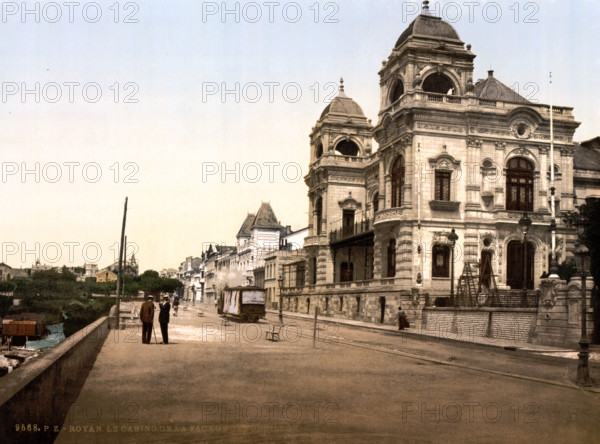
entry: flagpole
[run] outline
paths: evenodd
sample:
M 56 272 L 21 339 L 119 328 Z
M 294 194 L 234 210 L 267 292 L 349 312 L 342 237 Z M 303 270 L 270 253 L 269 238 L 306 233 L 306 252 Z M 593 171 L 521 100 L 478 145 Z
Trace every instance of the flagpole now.
M 553 101 L 552 74 L 550 71 L 550 164 L 551 206 L 551 224 L 550 228 L 551 232 L 551 259 L 549 273 L 549 278 L 554 279 L 558 279 L 558 266 L 556 258 L 556 209 L 555 194 L 556 190 L 555 185 L 554 149 L 554 133 L 553 120 L 554 122 Z

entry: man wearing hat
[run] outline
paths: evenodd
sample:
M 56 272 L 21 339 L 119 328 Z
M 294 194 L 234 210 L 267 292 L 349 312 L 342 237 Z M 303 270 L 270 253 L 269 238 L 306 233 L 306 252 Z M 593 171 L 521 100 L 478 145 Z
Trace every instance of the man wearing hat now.
M 160 311 L 159 314 L 159 321 L 163 340 L 162 344 L 168 344 L 168 325 L 170 318 L 170 306 L 169 297 L 166 295 L 164 295 L 161 302 L 159 304 Z
M 151 344 L 151 336 L 152 332 L 155 309 L 153 302 L 153 296 L 149 295 L 146 300 L 142 305 L 140 311 L 140 318 L 142 322 L 142 342 L 145 344 Z

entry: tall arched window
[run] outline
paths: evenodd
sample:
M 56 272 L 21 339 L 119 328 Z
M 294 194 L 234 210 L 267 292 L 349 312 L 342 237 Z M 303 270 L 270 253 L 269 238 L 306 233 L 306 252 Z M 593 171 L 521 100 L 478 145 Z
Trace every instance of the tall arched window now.
M 392 199 L 391 208 L 400 207 L 402 203 L 402 190 L 404 185 L 405 175 L 405 169 L 403 156 L 398 156 L 393 165 L 391 174 L 392 180 Z
M 321 233 L 322 227 L 322 199 L 323 198 L 319 197 L 316 202 L 315 206 L 316 222 L 316 235 L 320 235 Z
M 390 103 L 393 103 L 397 101 L 404 93 L 404 87 L 403 82 L 399 79 L 398 79 L 391 89 L 390 98 Z
M 506 188 L 506 209 L 517 211 L 533 211 L 533 190 L 534 168 L 531 162 L 524 158 L 514 158 L 509 161 L 507 165 Z
M 374 214 L 378 212 L 379 210 L 379 193 L 377 192 L 373 195 L 372 202 L 373 208 L 373 212 Z

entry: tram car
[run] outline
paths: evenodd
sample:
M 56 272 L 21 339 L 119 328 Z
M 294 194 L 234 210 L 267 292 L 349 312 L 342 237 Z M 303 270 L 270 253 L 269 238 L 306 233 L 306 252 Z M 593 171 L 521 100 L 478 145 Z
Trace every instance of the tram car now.
M 245 322 L 249 321 L 256 322 L 261 318 L 264 318 L 266 314 L 265 305 L 265 295 L 266 291 L 264 288 L 252 287 L 235 287 L 231 288 L 225 288 L 221 294 L 217 302 L 217 310 L 219 315 L 240 320 Z

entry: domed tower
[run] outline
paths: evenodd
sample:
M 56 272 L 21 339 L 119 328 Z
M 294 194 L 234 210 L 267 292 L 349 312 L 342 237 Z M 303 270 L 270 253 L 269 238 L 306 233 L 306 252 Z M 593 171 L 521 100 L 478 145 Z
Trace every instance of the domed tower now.
M 340 78 L 340 86 L 339 93 L 323 111 L 310 135 L 311 151 L 310 162 L 311 166 L 323 156 L 332 155 L 354 157 L 364 157 L 371 154 L 372 148 L 371 142 L 372 132 L 372 126 L 365 116 L 360 106 L 351 98 L 345 94 L 344 80 Z
M 326 277 L 333 280 L 333 264 L 329 249 L 329 233 L 357 223 L 364 218 L 366 193 L 365 188 L 364 169 L 372 152 L 372 125 L 356 102 L 346 95 L 343 80 L 341 78 L 339 93 L 324 110 L 310 134 L 311 151 L 309 172 L 305 179 L 309 189 L 309 239 L 305 244 L 309 257 L 309 279 L 313 282 L 325 282 Z
M 422 13 L 406 28 L 397 41 L 391 54 L 380 71 L 380 120 L 387 113 L 396 110 L 400 98 L 407 93 L 418 91 L 448 95 L 465 96 L 473 90 L 473 61 L 476 56 L 470 50 L 470 44 L 465 48 L 458 34 L 452 26 L 438 17 L 431 15 L 428 8 L 428 2 L 425 0 Z

